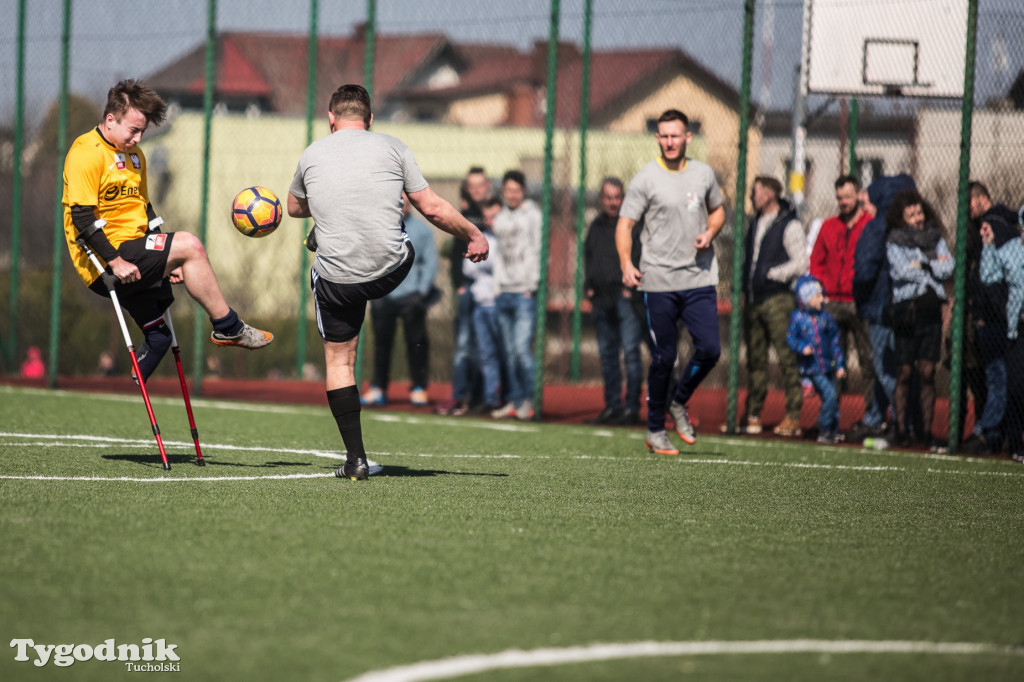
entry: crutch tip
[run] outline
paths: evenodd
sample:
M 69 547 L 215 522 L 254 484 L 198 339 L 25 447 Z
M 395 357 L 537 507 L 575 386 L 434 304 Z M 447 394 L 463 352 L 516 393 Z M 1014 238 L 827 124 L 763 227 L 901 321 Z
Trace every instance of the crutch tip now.
M 201 467 L 205 467 L 206 463 L 204 459 L 200 458 L 196 460 L 196 465 Z
M 164 462 L 163 465 L 163 469 L 166 470 L 171 470 L 171 466 L 169 462 Z

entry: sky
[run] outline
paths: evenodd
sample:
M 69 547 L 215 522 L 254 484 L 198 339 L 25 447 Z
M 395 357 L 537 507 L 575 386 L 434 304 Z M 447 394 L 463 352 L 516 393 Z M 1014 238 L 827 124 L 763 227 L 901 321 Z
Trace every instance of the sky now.
M 112 82 L 124 77 L 145 77 L 202 43 L 206 30 L 208 0 L 134 0 L 74 0 L 72 15 L 70 73 L 71 91 L 101 101 Z M 743 15 L 743 0 L 593 0 L 592 40 L 595 49 L 657 47 L 675 47 L 685 50 L 736 88 L 740 77 Z M 552 0 L 377 0 L 376 18 L 378 33 L 443 32 L 457 41 L 498 42 L 525 48 L 547 37 Z M 756 11 L 752 93 L 756 102 L 774 109 L 791 106 L 799 54 L 803 0 L 759 0 Z M 1024 63 L 1024 4 L 1018 0 L 981 0 L 977 57 L 979 98 L 984 100 L 997 89 L 1007 90 Z M 25 113 L 31 125 L 59 93 L 60 53 L 63 0 L 27 0 Z M 217 30 L 262 31 L 294 33 L 309 30 L 309 4 L 300 0 L 217 0 Z M 10 124 L 14 111 L 18 0 L 0 0 L 0 16 L 11 18 L 0 26 L 0 73 L 6 73 L 0 93 L 0 124 Z M 321 35 L 347 35 L 368 15 L 365 0 L 319 0 L 318 29 Z M 582 43 L 584 0 L 560 0 L 560 39 Z M 882 11 L 894 2 L 918 4 L 923 0 L 852 0 L 868 11 Z

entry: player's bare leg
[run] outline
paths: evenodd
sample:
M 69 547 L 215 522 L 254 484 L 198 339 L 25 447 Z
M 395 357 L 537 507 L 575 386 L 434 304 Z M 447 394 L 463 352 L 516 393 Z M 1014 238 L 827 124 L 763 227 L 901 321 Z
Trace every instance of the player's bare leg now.
M 228 314 L 229 307 L 224 298 L 204 247 L 198 238 L 187 232 L 176 232 L 171 242 L 171 248 L 164 274 L 169 277 L 175 269 L 180 268 L 186 289 L 191 297 L 203 307 L 211 318 L 221 318 Z
M 346 463 L 335 472 L 338 477 L 354 480 L 366 480 L 370 474 L 362 438 L 360 418 L 361 405 L 354 372 L 358 341 L 357 336 L 345 342 L 336 342 L 324 341 L 326 372 L 326 386 L 328 402 L 346 448 Z
M 228 305 L 225 300 L 203 244 L 196 236 L 186 232 L 176 232 L 171 242 L 171 248 L 164 274 L 168 277 L 174 275 L 181 278 L 190 296 L 203 307 L 209 316 L 214 327 L 211 337 L 215 345 L 236 346 L 254 349 L 267 345 L 273 340 L 273 335 L 245 324 Z

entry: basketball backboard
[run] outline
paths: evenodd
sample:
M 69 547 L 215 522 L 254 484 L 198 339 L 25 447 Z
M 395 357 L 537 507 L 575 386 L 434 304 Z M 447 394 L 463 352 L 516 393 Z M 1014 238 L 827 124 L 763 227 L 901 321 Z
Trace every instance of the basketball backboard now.
M 808 37 L 808 92 L 823 94 L 867 95 L 897 95 L 934 98 L 961 98 L 963 93 L 968 0 L 805 0 L 805 12 L 809 18 Z

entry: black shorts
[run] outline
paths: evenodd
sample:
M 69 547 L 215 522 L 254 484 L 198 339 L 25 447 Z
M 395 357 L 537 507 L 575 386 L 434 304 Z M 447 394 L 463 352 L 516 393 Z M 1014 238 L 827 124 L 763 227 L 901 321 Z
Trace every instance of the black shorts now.
M 894 344 L 897 363 L 901 365 L 912 365 L 919 360 L 938 362 L 941 354 L 942 334 L 942 322 L 941 317 L 929 320 L 918 320 L 915 326 L 894 329 Z
M 122 243 L 118 248 L 119 255 L 125 260 L 135 265 L 140 270 L 140 280 L 129 284 L 117 283 L 115 288 L 121 307 L 125 309 L 140 328 L 161 317 L 174 300 L 169 280 L 164 274 L 174 233 L 153 233 L 141 238 Z M 109 293 L 102 279 L 97 279 L 90 287 L 95 293 L 109 298 Z
M 325 341 L 339 343 L 349 341 L 357 336 L 365 319 L 367 301 L 381 298 L 392 292 L 406 277 L 411 269 L 415 258 L 415 252 L 411 243 L 407 242 L 408 256 L 398 268 L 385 276 L 371 282 L 346 284 L 330 282 L 321 278 L 315 269 L 311 269 L 311 288 L 313 292 L 317 324 L 320 335 Z

